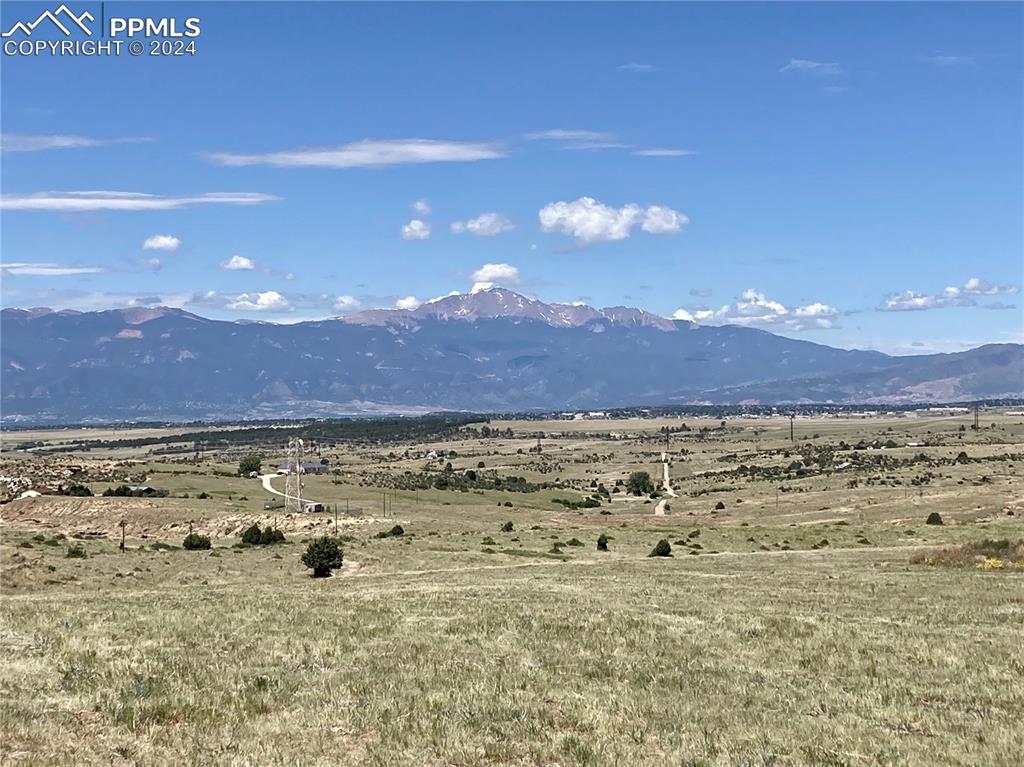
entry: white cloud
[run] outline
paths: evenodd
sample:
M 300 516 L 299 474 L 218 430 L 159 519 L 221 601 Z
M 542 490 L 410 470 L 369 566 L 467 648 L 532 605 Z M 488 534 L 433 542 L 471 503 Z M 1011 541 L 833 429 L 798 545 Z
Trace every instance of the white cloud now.
M 163 264 L 160 258 L 156 257 L 151 257 L 142 261 L 142 266 L 154 272 L 159 272 L 162 268 Z
M 251 205 L 278 200 L 275 196 L 259 193 L 242 192 L 234 193 L 205 193 L 189 196 L 167 196 L 130 192 L 92 191 L 73 191 L 69 192 L 46 192 L 27 194 L 7 194 L 0 196 L 0 208 L 10 210 L 35 210 L 77 212 L 103 210 L 133 211 L 168 210 L 203 204 Z
M 422 302 L 414 296 L 405 296 L 407 297 L 399 298 L 395 303 L 395 308 L 402 310 L 414 310 L 420 306 Z
M 619 71 L 623 71 L 638 74 L 652 73 L 657 71 L 657 67 L 648 63 L 627 63 L 615 67 Z
M 764 293 L 753 289 L 744 290 L 737 302 L 724 305 L 715 311 L 707 307 L 682 307 L 673 313 L 674 319 L 718 325 L 728 324 L 793 331 L 820 329 L 832 329 L 838 327 L 839 310 L 825 303 L 817 302 L 791 308 L 778 301 L 767 298 Z
M 475 293 L 492 288 L 496 285 L 515 286 L 520 283 L 520 275 L 517 267 L 504 263 L 487 263 L 478 268 L 472 275 L 473 285 L 470 292 Z
M 235 271 L 245 271 L 254 270 L 256 266 L 255 262 L 251 259 L 240 255 L 232 255 L 231 257 L 219 263 L 219 267 L 224 270 Z
M 455 233 L 467 232 L 474 235 L 487 237 L 496 236 L 504 232 L 514 229 L 513 223 L 500 213 L 492 212 L 485 212 L 475 218 L 464 221 L 456 221 L 451 224 L 451 231 Z
M 919 56 L 918 60 L 935 66 L 944 68 L 964 66 L 974 66 L 976 63 L 976 57 L 972 55 L 930 55 L 926 56 Z
M 578 141 L 596 141 L 614 137 L 614 134 L 589 130 L 569 129 L 552 129 L 548 130 L 530 132 L 523 135 L 528 140 L 555 140 Z
M 248 293 L 242 293 L 231 299 L 226 303 L 226 308 L 234 310 L 283 313 L 293 311 L 293 307 L 287 299 L 276 291 L 271 291 Z
M 428 200 L 422 198 L 415 201 L 411 206 L 414 213 L 424 217 L 429 216 L 431 212 L 431 207 Z
M 888 296 L 878 308 L 881 311 L 910 311 L 923 310 L 949 305 L 939 296 L 919 293 L 911 290 L 906 291 Z
M 431 230 L 430 224 L 420 219 L 414 219 L 402 226 L 401 235 L 404 240 L 426 240 L 430 238 Z
M 646 209 L 641 226 L 642 230 L 650 234 L 676 234 L 690 221 L 686 215 L 664 206 L 653 205 Z
M 346 295 L 340 295 L 335 301 L 333 307 L 336 312 L 345 313 L 352 312 L 361 307 L 360 301 L 352 296 Z
M 715 315 L 713 311 L 706 309 L 695 309 L 688 310 L 684 308 L 679 308 L 672 315 L 672 319 L 683 320 L 690 322 L 698 322 L 712 318 Z
M 617 209 L 601 203 L 590 197 L 582 197 L 574 201 L 550 203 L 539 211 L 540 226 L 543 232 L 558 232 L 575 237 L 582 244 L 619 240 L 629 237 L 632 228 L 638 225 L 645 231 L 652 234 L 678 233 L 689 220 L 685 215 L 665 206 L 654 205 L 645 209 L 636 204 L 631 203 Z
M 820 62 L 811 60 L 791 58 L 788 63 L 779 70 L 780 73 L 800 73 L 818 76 L 840 76 L 846 73 L 838 64 L 834 63 Z
M 960 289 L 961 292 L 973 295 L 1001 295 L 1016 294 L 1020 292 L 1019 286 L 1003 285 L 996 285 L 976 277 L 973 277 L 968 279 Z M 946 288 L 947 292 L 953 288 Z
M 444 162 L 468 162 L 506 157 L 507 153 L 499 144 L 423 139 L 363 140 L 333 147 L 311 148 L 298 148 L 293 150 L 253 154 L 226 152 L 209 153 L 206 157 L 216 163 L 230 166 L 269 165 L 283 167 L 319 167 L 340 168 L 367 167 Z
M 952 307 L 1013 308 L 1009 305 L 1001 304 L 980 304 L 971 296 L 987 296 L 1016 294 L 1020 292 L 1019 286 L 993 284 L 977 277 L 971 277 L 962 286 L 948 286 L 939 293 L 930 294 L 907 290 L 887 296 L 877 310 L 882 311 L 919 311 Z
M 622 143 L 614 133 L 607 132 L 576 129 L 553 129 L 542 131 L 537 131 L 524 134 L 525 139 L 533 141 L 555 141 L 560 142 L 560 149 L 576 150 L 622 148 L 629 148 L 630 145 Z
M 19 134 L 5 133 L 0 135 L 0 152 L 30 152 L 57 149 L 63 149 L 86 148 L 127 143 L 140 143 L 153 141 L 149 138 L 126 138 L 100 139 L 73 135 L 53 134 L 46 135 L 32 134 Z
M 153 235 L 145 240 L 142 246 L 145 249 L 149 249 L 169 251 L 175 251 L 181 246 L 181 240 L 175 236 L 167 235 Z
M 691 150 L 677 148 L 673 148 L 653 147 L 655 148 L 637 149 L 630 153 L 637 156 L 658 157 L 674 157 L 691 156 L 697 153 Z
M 36 276 L 69 276 L 104 272 L 103 267 L 83 266 L 67 266 L 49 263 L 8 263 L 0 265 L 0 272 L 9 275 Z

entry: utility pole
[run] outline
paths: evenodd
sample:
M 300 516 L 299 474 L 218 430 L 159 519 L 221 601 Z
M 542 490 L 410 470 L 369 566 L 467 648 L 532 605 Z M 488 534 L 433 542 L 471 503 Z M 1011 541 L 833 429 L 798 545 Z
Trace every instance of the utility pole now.
M 119 548 L 122 554 L 126 551 L 125 534 L 126 522 L 122 519 L 119 524 L 119 526 L 121 529 L 121 540 Z
M 979 404 L 975 403 L 974 407 L 973 416 L 973 431 L 979 431 Z
M 791 413 L 790 416 L 790 435 L 791 443 L 795 442 L 794 431 L 794 424 L 795 414 Z

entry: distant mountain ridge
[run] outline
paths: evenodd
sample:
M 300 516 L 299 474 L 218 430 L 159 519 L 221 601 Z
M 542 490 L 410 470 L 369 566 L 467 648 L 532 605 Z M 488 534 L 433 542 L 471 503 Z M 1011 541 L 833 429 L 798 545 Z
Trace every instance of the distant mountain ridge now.
M 640 309 L 619 306 L 602 309 L 597 309 L 581 304 L 547 304 L 503 288 L 491 288 L 472 293 L 452 295 L 429 301 L 412 310 L 381 309 L 364 311 L 342 318 L 346 323 L 376 325 L 392 323 L 409 325 L 425 319 L 473 321 L 481 319 L 524 319 L 541 321 L 554 327 L 579 327 L 595 319 L 607 319 L 618 325 L 638 327 L 652 327 L 665 331 L 679 330 L 677 322 Z
M 172 307 L 146 307 L 90 312 L 37 309 L 3 309 L 0 351 L 0 409 L 5 420 L 69 421 L 93 418 L 168 419 L 322 416 L 452 409 L 485 411 L 585 409 L 658 404 L 909 403 L 1024 396 L 1024 346 L 1013 344 L 988 345 L 959 353 L 893 357 L 878 352 L 843 350 L 740 326 L 704 326 L 625 307 L 605 308 L 543 303 L 502 288 L 434 300 L 411 310 L 369 310 L 342 318 L 282 325 L 266 322 L 212 320 Z

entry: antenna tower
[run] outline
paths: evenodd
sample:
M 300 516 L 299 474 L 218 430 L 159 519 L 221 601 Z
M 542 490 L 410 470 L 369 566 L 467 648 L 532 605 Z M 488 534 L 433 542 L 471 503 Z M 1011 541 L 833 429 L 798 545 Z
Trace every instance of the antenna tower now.
M 285 512 L 303 512 L 301 471 L 302 465 L 303 441 L 297 437 L 289 440 L 287 452 L 287 469 L 285 493 Z

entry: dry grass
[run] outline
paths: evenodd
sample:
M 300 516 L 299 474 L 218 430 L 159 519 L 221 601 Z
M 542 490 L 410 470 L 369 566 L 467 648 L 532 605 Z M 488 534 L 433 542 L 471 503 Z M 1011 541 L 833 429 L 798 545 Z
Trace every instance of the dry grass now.
M 382 489 L 360 483 L 361 470 L 422 471 L 423 462 L 369 447 L 332 457 L 347 472 L 337 485 L 328 477 L 308 478 L 308 496 L 365 509 L 343 529 L 346 563 L 337 577 L 313 581 L 299 562 L 303 541 L 332 526 L 329 514 L 280 518 L 264 512 L 253 481 L 218 476 L 231 462 L 196 467 L 153 462 L 153 483 L 194 497 L 162 500 L 41 498 L 4 505 L 0 527 L 0 759 L 4 764 L 455 765 L 1019 765 L 1024 665 L 1024 575 L 976 570 L 974 557 L 1013 553 L 1023 527 L 1021 482 L 1011 462 L 986 458 L 1021 449 L 1024 427 L 1005 421 L 997 434 L 959 436 L 956 421 L 814 423 L 827 440 L 926 435 L 941 442 L 928 453 L 942 459 L 965 448 L 976 462 L 944 465 L 925 487 L 908 486 L 919 467 L 860 473 L 861 485 L 847 487 L 848 474 L 794 479 L 776 504 L 776 484 L 740 477 L 705 477 L 734 452 L 746 463 L 787 461 L 788 424 L 756 424 L 694 443 L 671 515 L 654 518 L 652 504 L 619 495 L 599 509 L 570 511 L 552 501 L 571 492 L 398 493 L 391 518 L 376 518 Z M 456 471 L 484 462 L 508 474 L 608 484 L 636 469 L 652 470 L 652 444 L 633 440 L 589 440 L 585 429 L 573 423 L 571 439 L 546 441 L 544 463 L 518 453 L 531 439 L 457 441 Z M 281 526 L 290 540 L 276 547 L 232 548 L 241 530 L 253 522 Z M 214 539 L 211 552 L 178 550 L 188 526 Z M 646 557 L 662 537 L 672 543 L 672 558 Z M 120 519 L 129 519 L 128 552 L 117 551 Z M 375 537 L 398 522 L 406 531 L 402 537 Z M 946 525 L 924 525 L 931 510 L 940 511 Z M 868 473 L 900 484 L 866 485 Z M 609 552 L 595 549 L 601 532 L 609 537 Z
M 1024 691 L 1006 676 L 1024 669 L 1018 630 L 1024 614 L 1020 590 L 968 573 L 908 570 L 898 556 L 873 553 L 791 554 L 780 559 L 731 557 L 540 564 L 426 574 L 408 573 L 314 581 L 298 575 L 293 546 L 284 579 L 245 586 L 166 585 L 60 598 L 50 594 L 6 599 L 0 725 L 7 762 L 23 764 L 503 764 L 1013 764 Z M 208 555 L 172 554 L 209 564 Z
M 911 555 L 910 560 L 912 564 L 949 567 L 973 567 L 983 569 L 1012 571 L 1017 570 L 1024 570 L 1024 540 L 1014 542 L 1007 539 L 985 539 L 978 541 L 955 545 L 948 545 L 917 552 Z

